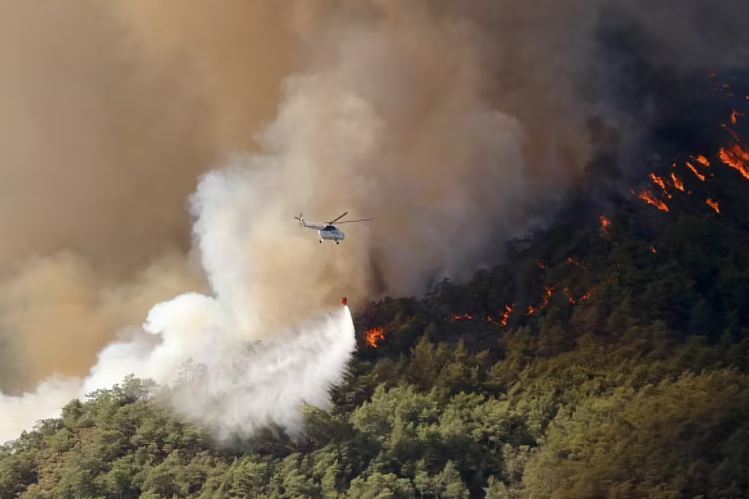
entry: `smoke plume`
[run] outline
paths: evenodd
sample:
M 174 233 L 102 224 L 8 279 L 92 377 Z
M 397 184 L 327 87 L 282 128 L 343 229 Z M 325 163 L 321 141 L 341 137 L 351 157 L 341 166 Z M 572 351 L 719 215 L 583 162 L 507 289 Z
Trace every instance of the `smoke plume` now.
M 705 9 L 699 1 L 664 3 L 567 0 L 520 4 L 508 0 L 471 2 L 394 0 L 266 2 L 225 1 L 208 7 L 198 0 L 89 2 L 60 6 L 18 0 L 0 6 L 0 61 L 6 73 L 0 81 L 0 164 L 4 174 L 0 210 L 0 381 L 2 418 L 26 427 L 70 396 L 117 382 L 129 372 L 170 383 L 179 364 L 190 358 L 206 366 L 208 381 L 199 400 L 228 400 L 232 390 L 253 394 L 263 368 L 285 381 L 284 365 L 307 366 L 327 363 L 336 368 L 297 393 L 290 382 L 267 386 L 283 414 L 240 414 L 226 427 L 202 405 L 177 407 L 225 435 L 228 429 L 247 433 L 268 419 L 292 427 L 300 399 L 324 403 L 323 389 L 338 378 L 351 346 L 343 317 L 324 325 L 300 327 L 344 293 L 358 302 L 384 294 L 416 293 L 441 277 L 461 278 L 501 256 L 502 243 L 542 222 L 582 176 L 590 159 L 599 154 L 592 123 L 603 122 L 629 145 L 617 153 L 623 169 L 645 143 L 666 73 L 681 85 L 698 72 L 733 68 L 746 58 L 749 35 L 735 23 L 748 17 L 745 2 L 722 0 Z M 373 224 L 345 226 L 347 237 L 342 246 L 318 245 L 316 235 L 290 222 L 301 210 L 309 220 L 326 221 L 347 210 L 357 217 L 374 216 Z M 265 345 L 245 360 L 236 357 L 236 346 L 261 339 Z M 247 365 L 247 379 L 218 368 L 228 361 Z M 326 337 L 337 361 L 313 342 Z

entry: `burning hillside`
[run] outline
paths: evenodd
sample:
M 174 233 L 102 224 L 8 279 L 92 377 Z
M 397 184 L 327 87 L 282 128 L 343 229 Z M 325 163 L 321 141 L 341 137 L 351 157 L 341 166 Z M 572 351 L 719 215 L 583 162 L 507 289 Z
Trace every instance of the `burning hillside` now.
M 376 497 L 467 497 L 634 496 L 742 497 L 749 493 L 746 464 L 747 274 L 749 165 L 747 75 L 749 3 L 733 0 L 665 2 L 589 0 L 476 0 L 472 2 L 367 0 L 221 2 L 209 7 L 197 0 L 70 3 L 65 6 L 33 0 L 0 4 L 0 59 L 3 63 L 0 168 L 5 168 L 0 251 L 0 437 L 13 439 L 40 419 L 62 414 L 0 449 L 0 496 L 107 497 Z M 291 220 L 301 210 L 314 215 L 350 211 L 374 216 L 375 224 L 354 229 L 334 249 L 308 239 Z M 330 308 L 344 289 L 360 314 L 354 321 L 346 307 Z
M 702 154 L 685 154 L 689 159 L 680 163 L 675 161 L 671 165 L 672 171 L 669 172 L 670 184 L 659 174 L 653 171 L 647 175 L 650 182 L 660 190 L 660 197 L 655 195 L 650 189 L 645 188 L 636 193 L 632 191 L 643 203 L 654 207 L 665 214 L 672 210 L 665 200 L 673 199 L 674 191 L 690 197 L 694 195 L 704 196 L 704 204 L 717 214 L 721 214 L 721 204 L 711 187 L 715 182 L 707 182 L 708 178 L 722 181 L 727 172 L 717 168 L 713 168 L 712 163 L 708 157 Z M 729 121 L 730 125 L 720 123 L 720 127 L 727 131 L 732 140 L 731 144 L 721 147 L 715 152 L 715 156 L 720 159 L 720 164 L 735 171 L 745 179 L 749 181 L 749 153 L 743 146 L 738 132 L 734 128 L 738 123 L 743 114 L 734 109 L 730 111 Z M 692 177 L 705 185 L 695 184 L 694 188 L 687 190 L 682 175 L 687 172 L 691 173 Z

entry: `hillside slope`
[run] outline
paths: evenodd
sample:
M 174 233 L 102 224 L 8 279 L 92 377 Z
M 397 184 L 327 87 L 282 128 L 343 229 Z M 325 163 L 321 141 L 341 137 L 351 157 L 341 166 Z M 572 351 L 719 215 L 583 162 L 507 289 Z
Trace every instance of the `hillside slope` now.
M 500 266 L 478 272 L 469 283 L 440 282 L 423 298 L 386 299 L 369 305 L 357 317 L 359 349 L 345 384 L 335 389 L 332 410 L 307 409 L 305 436 L 297 442 L 272 429 L 230 449 L 217 449 L 205 431 L 177 419 L 158 402 L 164 390 L 131 378 L 120 386 L 96 393 L 90 401 L 68 403 L 60 419 L 48 420 L 0 450 L 0 497 L 491 497 L 495 498 L 660 497 L 747 497 L 749 489 L 749 153 L 740 140 L 741 116 L 731 113 L 726 119 L 728 133 L 651 167 L 627 186 L 606 192 L 604 204 L 584 190 L 545 229 L 513 244 Z

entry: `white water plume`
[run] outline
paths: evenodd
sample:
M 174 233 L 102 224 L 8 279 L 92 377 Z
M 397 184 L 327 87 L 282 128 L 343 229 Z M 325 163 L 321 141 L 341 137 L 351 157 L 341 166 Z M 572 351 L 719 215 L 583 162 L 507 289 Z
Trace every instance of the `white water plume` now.
M 223 328 L 217 302 L 212 298 L 194 293 L 183 295 L 154 307 L 143 330 L 136 332 L 130 340 L 111 344 L 100 353 L 98 361 L 86 379 L 49 379 L 39 385 L 35 391 L 18 396 L 0 395 L 0 410 L 3 415 L 13 414 L 13 418 L 0 418 L 0 442 L 15 437 L 35 420 L 57 416 L 61 407 L 71 399 L 120 382 L 129 374 L 167 384 L 177 382 L 170 401 L 181 415 L 210 429 L 219 441 L 250 436 L 264 426 L 277 425 L 294 434 L 300 429 L 302 405 L 309 404 L 322 408 L 329 405 L 329 388 L 340 382 L 355 345 L 353 322 L 348 307 L 342 307 L 305 322 L 283 333 L 282 341 L 245 341 L 229 337 Z

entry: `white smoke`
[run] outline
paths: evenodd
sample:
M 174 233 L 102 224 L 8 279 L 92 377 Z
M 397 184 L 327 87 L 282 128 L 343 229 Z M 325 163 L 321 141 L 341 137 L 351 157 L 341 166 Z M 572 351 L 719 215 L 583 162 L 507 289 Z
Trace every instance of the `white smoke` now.
M 62 407 L 71 400 L 79 396 L 81 387 L 81 379 L 69 379 L 51 378 L 39 384 L 34 391 L 15 396 L 0 393 L 0 443 L 18 437 L 21 431 L 30 429 L 34 422 L 41 419 L 50 418 L 58 416 Z

